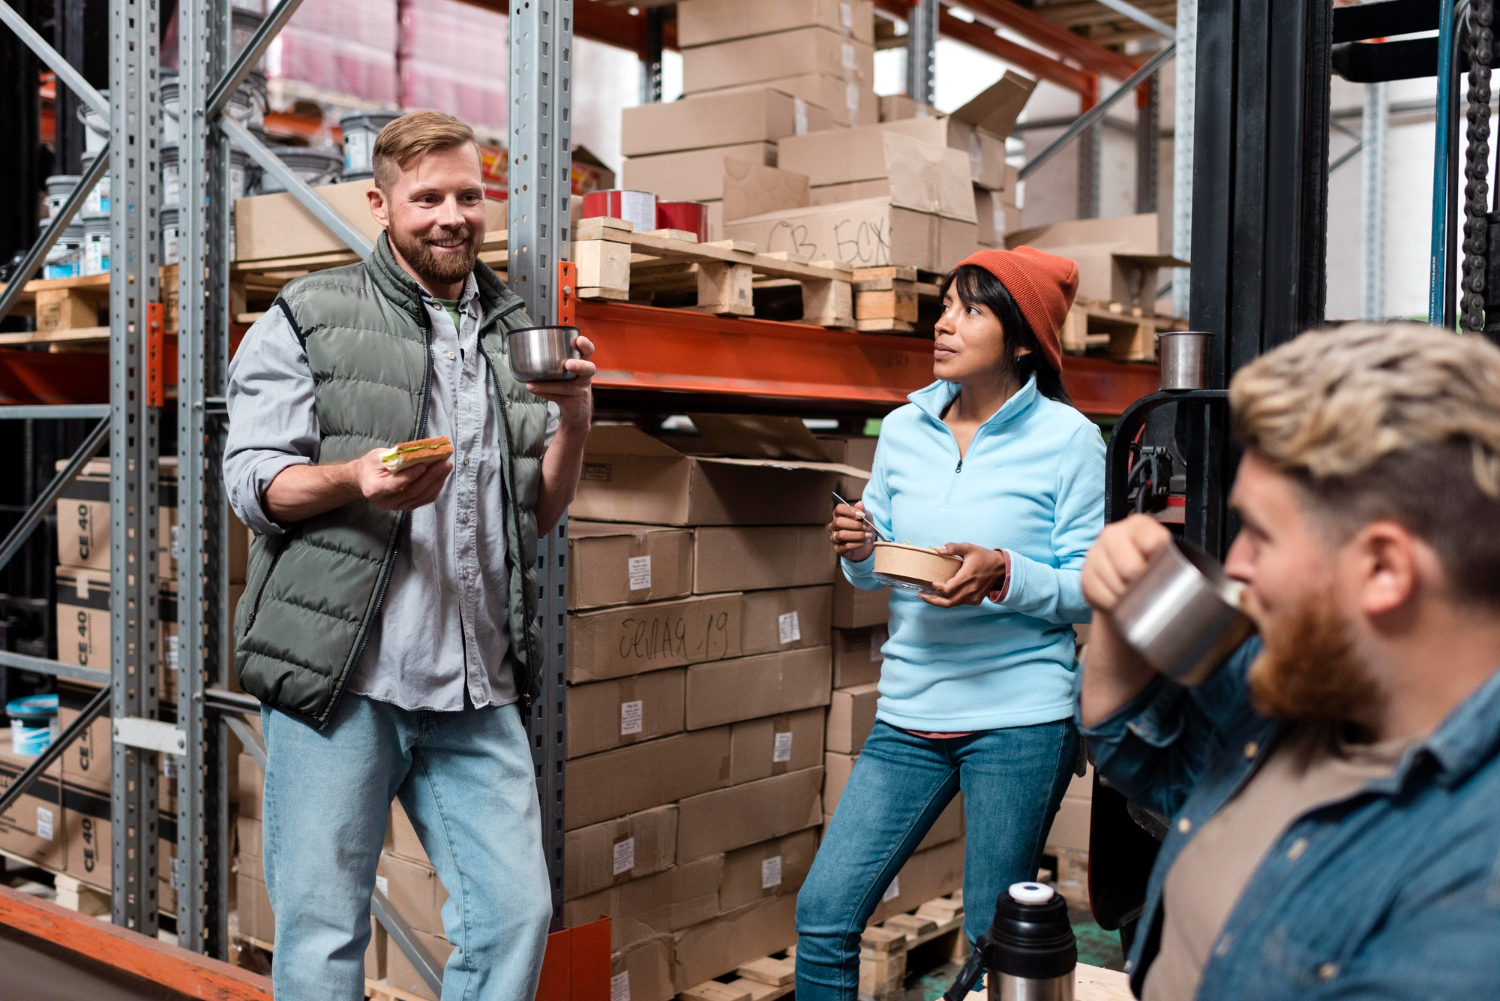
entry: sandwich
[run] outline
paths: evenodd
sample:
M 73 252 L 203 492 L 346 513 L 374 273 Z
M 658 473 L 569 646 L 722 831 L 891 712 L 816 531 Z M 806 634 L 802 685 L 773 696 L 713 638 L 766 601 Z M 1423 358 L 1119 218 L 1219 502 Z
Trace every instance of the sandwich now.
M 454 450 L 448 437 L 437 437 L 403 443 L 393 447 L 381 455 L 381 461 L 391 472 L 397 472 L 408 467 L 418 465 L 429 465 L 452 457 Z

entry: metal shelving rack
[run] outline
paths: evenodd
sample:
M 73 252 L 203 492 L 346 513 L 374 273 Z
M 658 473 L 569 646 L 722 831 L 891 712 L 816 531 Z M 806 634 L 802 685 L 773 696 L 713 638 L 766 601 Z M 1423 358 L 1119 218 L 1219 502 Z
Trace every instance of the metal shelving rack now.
M 229 145 L 239 146 L 363 259 L 372 245 L 243 127 L 224 114 L 229 99 L 302 0 L 281 0 L 238 55 L 230 49 L 230 0 L 187 0 L 179 4 L 180 151 L 182 199 L 178 279 L 178 375 L 175 409 L 179 471 L 179 680 L 175 722 L 158 720 L 157 478 L 162 422 L 173 415 L 160 377 L 165 365 L 158 271 L 158 156 L 162 126 L 158 90 L 159 0 L 111 0 L 110 94 L 106 102 L 2 0 L 0 16 L 77 97 L 110 120 L 109 155 L 101 155 L 0 296 L 2 318 L 106 168 L 113 184 L 109 405 L 0 407 L 0 419 L 100 418 L 99 425 L 0 547 L 0 564 L 16 550 L 107 436 L 111 471 L 112 661 L 108 672 L 0 651 L 0 664 L 101 684 L 108 688 L 0 800 L 2 808 L 106 707 L 112 722 L 113 921 L 152 936 L 158 928 L 157 755 L 178 754 L 177 933 L 181 946 L 218 957 L 228 954 L 227 887 L 230 876 L 229 750 L 232 733 L 262 765 L 265 754 L 243 715 L 258 712 L 256 700 L 230 691 L 226 500 L 219 474 L 226 432 L 224 393 L 229 358 L 231 233 Z M 871 335 L 832 336 L 817 327 L 573 300 L 566 257 L 571 186 L 571 95 L 575 0 L 534 0 L 510 6 L 513 119 L 509 155 L 509 279 L 537 323 L 576 322 L 600 344 L 600 391 L 653 409 L 652 392 L 736 400 L 740 406 L 789 406 L 874 411 L 895 405 L 927 380 L 925 344 L 917 340 Z M 545 689 L 533 719 L 533 749 L 557 914 L 562 911 L 566 521 L 538 546 Z M 1074 396 L 1099 412 L 1116 412 L 1154 388 L 1154 374 L 1076 358 Z M 973 35 L 930 0 L 919 0 L 910 43 L 913 91 L 930 97 L 937 32 Z M 378 892 L 373 912 L 431 985 L 439 982 L 438 970 Z M 622 12 L 590 0 L 576 0 L 579 17 L 617 25 Z M 643 36 L 658 60 L 662 29 L 659 9 L 646 8 Z M 1069 80 L 1080 72 L 1059 62 L 1048 71 Z M 1132 85 L 1167 59 L 1163 54 Z

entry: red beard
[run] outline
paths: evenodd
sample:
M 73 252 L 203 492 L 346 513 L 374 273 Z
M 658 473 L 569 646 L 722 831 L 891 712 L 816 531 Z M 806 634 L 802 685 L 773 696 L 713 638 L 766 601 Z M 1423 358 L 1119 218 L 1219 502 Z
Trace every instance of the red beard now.
M 430 284 L 445 285 L 464 281 L 474 269 L 479 251 L 478 241 L 473 238 L 473 231 L 466 225 L 458 233 L 446 234 L 444 238 L 456 237 L 467 241 L 464 254 L 454 257 L 435 258 L 425 238 L 408 239 L 403 235 L 397 236 L 393 229 L 390 233 L 397 250 L 418 276 Z
M 1290 619 L 1284 628 L 1261 631 L 1266 643 L 1263 651 L 1251 667 L 1248 679 L 1254 708 L 1262 715 L 1291 721 L 1306 722 L 1364 723 L 1379 696 L 1365 668 L 1356 655 L 1347 625 L 1332 606 L 1314 597 L 1290 613 Z

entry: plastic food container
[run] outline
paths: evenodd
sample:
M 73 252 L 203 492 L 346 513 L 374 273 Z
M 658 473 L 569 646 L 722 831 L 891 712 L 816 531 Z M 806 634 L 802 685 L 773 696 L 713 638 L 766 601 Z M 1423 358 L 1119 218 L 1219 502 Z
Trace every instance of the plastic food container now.
M 38 755 L 46 751 L 57 732 L 58 698 L 55 694 L 25 697 L 13 700 L 6 704 L 6 710 L 10 723 L 13 753 L 24 755 Z
M 882 582 L 895 588 L 925 593 L 932 593 L 935 586 L 951 579 L 963 564 L 960 557 L 941 554 L 929 548 L 877 540 L 874 544 L 874 575 Z

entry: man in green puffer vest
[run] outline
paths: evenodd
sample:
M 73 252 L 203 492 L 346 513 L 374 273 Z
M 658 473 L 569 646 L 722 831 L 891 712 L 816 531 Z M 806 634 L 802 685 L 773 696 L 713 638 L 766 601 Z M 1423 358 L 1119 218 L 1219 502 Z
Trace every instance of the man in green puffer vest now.
M 438 891 L 416 866 L 391 864 L 386 891 L 414 902 L 402 916 L 445 969 L 443 997 L 515 1001 L 535 994 L 552 906 L 526 722 L 541 685 L 536 572 L 538 536 L 554 529 L 576 491 L 592 410 L 593 345 L 580 336 L 571 381 L 520 384 L 509 371 L 506 334 L 531 325 L 519 300 L 477 256 L 486 230 L 481 160 L 471 129 L 451 116 L 425 112 L 399 117 L 376 137 L 370 207 L 383 232 L 369 261 L 295 279 L 248 333 L 231 364 L 224 478 L 231 506 L 254 533 L 245 592 L 235 614 L 235 663 L 243 688 L 260 699 L 267 760 L 263 810 L 263 874 L 278 929 L 272 980 L 278 1001 L 353 1001 L 363 997 L 370 910 L 392 800 L 397 797 L 448 898 L 437 915 Z M 452 460 L 390 472 L 379 455 L 404 440 L 450 437 Z

